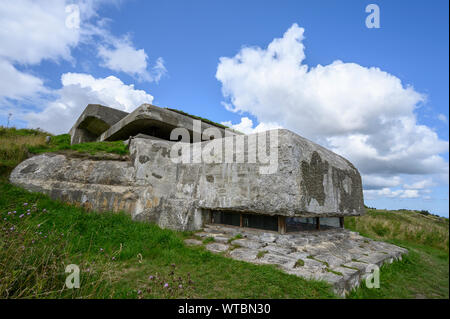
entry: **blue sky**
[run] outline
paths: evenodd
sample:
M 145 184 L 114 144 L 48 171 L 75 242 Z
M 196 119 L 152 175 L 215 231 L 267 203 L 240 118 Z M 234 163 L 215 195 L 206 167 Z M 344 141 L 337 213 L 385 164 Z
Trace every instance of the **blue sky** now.
M 19 127 L 38 126 L 58 134 L 70 127 L 87 102 L 92 100 L 131 111 L 141 102 L 176 108 L 251 132 L 258 128 L 285 127 L 328 147 L 350 159 L 362 173 L 367 205 L 382 208 L 426 209 L 448 217 L 448 172 L 449 36 L 448 1 L 136 1 L 85 1 L 49 2 L 16 1 L 0 8 L 0 38 L 3 48 L 0 53 L 0 125 L 6 125 L 8 113 L 12 113 L 11 124 Z M 380 29 L 367 29 L 365 7 L 372 2 L 380 7 Z M 80 25 L 76 30 L 65 30 L 67 18 L 66 5 L 76 4 L 80 12 Z M 274 43 L 274 51 L 268 47 L 275 39 L 281 39 L 279 46 Z M 22 18 L 36 22 L 14 25 Z M 317 64 L 325 67 L 324 72 L 318 72 Z M 290 118 L 282 114 L 291 113 L 297 116 Z M 299 65 L 306 67 L 307 71 L 300 71 Z M 332 63 L 337 60 L 343 61 L 338 65 Z M 277 58 L 269 57 L 275 51 Z

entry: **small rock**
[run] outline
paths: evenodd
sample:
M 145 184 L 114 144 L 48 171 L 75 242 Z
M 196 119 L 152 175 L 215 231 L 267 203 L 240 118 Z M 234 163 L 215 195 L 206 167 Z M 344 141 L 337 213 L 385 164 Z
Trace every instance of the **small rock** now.
M 222 252 L 228 250 L 229 246 L 221 243 L 211 243 L 207 245 L 206 244 L 206 249 L 212 252 Z
M 185 244 L 190 245 L 202 245 L 202 242 L 198 240 L 194 239 L 185 239 L 184 242 Z

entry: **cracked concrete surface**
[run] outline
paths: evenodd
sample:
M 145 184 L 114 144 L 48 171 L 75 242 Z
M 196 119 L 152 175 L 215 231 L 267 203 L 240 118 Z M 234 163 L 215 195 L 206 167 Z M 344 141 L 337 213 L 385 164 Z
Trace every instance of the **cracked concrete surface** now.
M 202 245 L 202 240 L 210 237 L 214 238 L 214 242 L 208 241 L 204 248 L 215 253 L 221 253 L 230 258 L 257 264 L 274 264 L 287 273 L 299 276 L 308 279 L 322 280 L 330 283 L 337 294 L 343 296 L 358 286 L 364 280 L 371 270 L 369 266 L 374 265 L 380 266 L 385 263 L 391 263 L 402 258 L 402 255 L 408 252 L 406 249 L 390 244 L 363 237 L 355 232 L 339 228 L 316 231 L 306 231 L 286 234 L 282 235 L 274 232 L 267 232 L 245 228 L 233 227 L 218 225 L 206 225 L 203 231 L 194 234 L 201 239 L 188 239 L 184 242 L 190 245 Z

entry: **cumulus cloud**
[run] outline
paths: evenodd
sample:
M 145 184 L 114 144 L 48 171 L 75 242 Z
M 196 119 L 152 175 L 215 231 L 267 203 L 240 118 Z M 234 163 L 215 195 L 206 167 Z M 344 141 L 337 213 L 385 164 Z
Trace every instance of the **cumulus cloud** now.
M 282 128 L 281 126 L 275 123 L 260 123 L 255 127 L 253 127 L 253 121 L 247 117 L 242 117 L 240 123 L 234 124 L 230 121 L 228 121 L 222 122 L 222 124 L 232 128 L 241 132 L 245 134 L 250 134 L 269 130 L 273 129 Z
M 377 198 L 380 197 L 397 198 L 404 199 L 419 198 L 420 197 L 419 192 L 418 190 L 411 190 L 413 189 L 405 190 L 401 189 L 393 190 L 390 188 L 382 188 L 384 189 L 376 190 L 364 190 L 364 195 L 366 200 L 372 200 Z
M 39 2 L 27 0 L 4 1 L 0 7 L 0 71 L 3 79 L 0 83 L 0 100 L 4 103 L 6 99 L 13 99 L 18 100 L 32 98 L 47 91 L 44 87 L 43 80 L 32 74 L 18 70 L 17 65 L 28 65 L 37 64 L 45 59 L 57 61 L 62 59 L 67 60 L 72 60 L 70 51 L 80 40 L 80 28 L 66 28 L 66 19 L 67 15 L 65 11 L 66 6 L 63 1 L 51 1 Z
M 147 64 L 148 57 L 144 50 L 145 49 L 135 49 L 130 41 L 127 37 L 122 39 L 109 37 L 110 39 L 110 45 L 100 45 L 98 55 L 103 61 L 102 66 L 118 72 L 123 72 L 131 75 L 137 77 L 137 79 L 145 81 L 153 81 L 158 82 L 160 79 L 166 72 L 163 59 L 161 57 L 157 59 L 154 66 L 150 72 L 148 69 L 148 62 Z
M 63 133 L 67 131 L 88 103 L 98 103 L 128 111 L 143 103 L 151 103 L 154 97 L 144 91 L 135 89 L 133 85 L 127 85 L 115 76 L 96 78 L 88 74 L 80 73 L 66 73 L 61 76 L 62 87 L 56 90 L 46 87 L 43 79 L 33 73 L 31 67 L 40 63 L 44 60 L 56 62 L 69 61 L 75 66 L 76 61 L 72 54 L 72 49 L 83 44 L 98 51 L 99 60 L 93 62 L 100 62 L 105 67 L 114 71 L 127 73 L 140 80 L 158 81 L 166 71 L 163 59 L 159 57 L 153 66 L 147 64 L 148 57 L 144 49 L 137 49 L 128 36 L 115 36 L 108 29 L 109 20 L 101 17 L 97 14 L 100 4 L 112 1 L 98 0 L 50 0 L 46 1 L 24 0 L 2 2 L 0 9 L 0 73 L 3 79 L 0 83 L 0 114 L 14 113 L 15 118 L 27 121 L 29 127 L 40 127 L 53 133 Z
M 429 179 L 426 179 L 415 182 L 411 184 L 405 184 L 403 187 L 406 189 L 412 189 L 423 190 L 430 187 L 434 186 L 434 184 L 431 178 L 427 178 Z
M 0 56 L 8 60 L 24 64 L 35 64 L 40 62 L 44 59 L 70 59 L 71 55 L 70 51 L 78 42 L 80 38 L 80 28 L 66 28 L 66 22 L 67 14 L 65 10 L 66 6 L 64 1 L 55 0 L 45 1 L 18 0 L 16 1 L 4 1 L 0 7 L 0 41 L 2 44 L 0 47 Z
M 0 8 L 0 67 L 3 77 L 7 81 L 0 81 L 0 101 L 29 99 L 49 92 L 44 86 L 43 80 L 28 71 L 21 70 L 40 63 L 44 60 L 50 60 L 58 63 L 63 60 L 76 64 L 75 60 L 71 53 L 72 49 L 83 43 L 96 48 L 103 66 L 117 72 L 124 72 L 134 76 L 140 80 L 158 81 L 166 71 L 162 58 L 158 58 L 153 67 L 147 65 L 147 55 L 143 49 L 136 49 L 128 37 L 117 37 L 110 33 L 107 28 L 108 20 L 98 16 L 97 11 L 102 3 L 111 3 L 111 1 L 99 0 L 79 0 L 73 1 L 49 0 L 45 1 L 25 0 L 17 0 L 3 2 Z
M 367 67 L 352 63 L 345 63 L 338 60 L 328 65 L 319 65 L 311 67 L 305 64 L 304 30 L 294 23 L 281 38 L 274 39 L 266 48 L 254 47 L 244 47 L 233 57 L 221 57 L 217 68 L 216 77 L 221 83 L 226 109 L 235 112 L 252 114 L 260 123 L 275 122 L 282 126 L 319 143 L 346 157 L 354 163 L 363 174 L 363 181 L 373 194 L 388 195 L 385 190 L 396 185 L 401 175 L 416 175 L 439 174 L 448 175 L 448 163 L 440 154 L 448 152 L 448 141 L 443 140 L 430 128 L 417 122 L 415 110 L 426 102 L 426 97 L 411 86 L 403 84 L 400 79 L 376 67 Z M 414 191 L 400 190 L 398 196 L 411 198 L 417 195 Z
M 401 185 L 402 179 L 398 176 L 390 176 L 368 175 L 363 175 L 362 178 L 364 185 L 364 189 L 381 189 L 387 187 L 395 187 Z
M 81 114 L 87 104 L 100 104 L 105 105 L 129 112 L 142 103 L 151 103 L 154 97 L 142 90 L 135 89 L 133 85 L 124 84 L 121 80 L 113 76 L 109 76 L 105 78 L 95 78 L 89 74 L 77 73 L 64 73 L 61 78 L 62 88 L 55 92 L 57 98 L 53 101 L 49 102 L 42 111 L 29 113 L 24 116 L 30 127 L 39 127 L 56 134 L 67 133 L 73 124 L 75 119 Z
M 44 86 L 43 81 L 39 78 L 33 75 L 17 70 L 12 64 L 7 61 L 0 59 L 0 74 L 4 80 L 0 80 L 0 102 L 4 102 L 5 97 L 12 99 L 32 98 L 39 92 L 45 92 L 47 91 Z
M 439 114 L 438 117 L 439 120 L 442 121 L 442 122 L 447 124 L 448 122 L 447 116 L 443 114 Z

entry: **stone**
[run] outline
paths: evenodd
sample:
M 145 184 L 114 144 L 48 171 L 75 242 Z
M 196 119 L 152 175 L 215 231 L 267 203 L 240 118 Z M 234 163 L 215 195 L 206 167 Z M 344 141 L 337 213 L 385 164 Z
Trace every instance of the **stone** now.
M 199 240 L 193 239 L 185 239 L 184 242 L 185 244 L 190 245 L 200 245 L 204 244 Z
M 272 264 L 277 265 L 288 268 L 293 268 L 295 264 L 296 260 L 285 255 L 275 254 L 270 252 L 265 254 L 259 260 L 260 263 Z
M 257 258 L 258 250 L 251 249 L 247 248 L 237 248 L 230 251 L 229 255 L 234 259 L 245 261 L 257 262 Z
M 286 255 L 290 254 L 294 250 L 290 247 L 286 247 L 275 244 L 270 243 L 265 246 L 264 245 L 264 249 L 270 252 L 275 254 Z
M 228 242 L 230 239 L 230 237 L 222 236 L 223 235 L 218 235 L 214 237 L 215 242 L 224 243 L 228 243 Z
M 247 248 L 253 249 L 257 249 L 262 247 L 263 245 L 262 243 L 255 241 L 247 239 L 237 239 L 232 241 L 232 244 L 235 245 Z
M 223 252 L 229 249 L 229 245 L 227 245 L 220 243 L 209 243 L 211 244 L 207 244 L 205 248 L 210 251 L 213 252 Z
M 297 242 L 300 238 L 310 237 L 315 239 L 319 248 L 313 248 L 313 246 L 305 246 L 307 251 L 293 251 L 289 241 L 283 241 L 267 243 L 263 246 L 258 248 L 248 248 L 257 246 L 248 245 L 248 242 L 258 242 L 262 244 L 261 238 L 268 236 L 263 232 L 258 233 L 252 230 L 226 227 L 214 225 L 205 227 L 205 237 L 209 236 L 207 231 L 213 231 L 212 236 L 218 232 L 229 236 L 229 231 L 239 231 L 245 239 L 235 240 L 227 255 L 231 258 L 256 264 L 272 264 L 277 266 L 284 272 L 305 278 L 325 281 L 333 286 L 333 290 L 339 295 L 343 296 L 360 285 L 368 274 L 371 264 L 357 260 L 360 256 L 359 252 L 353 254 L 339 246 L 342 242 L 348 247 L 357 246 L 368 239 L 361 236 L 354 236 L 354 233 L 343 229 L 332 229 L 315 232 L 314 234 L 297 233 L 287 236 L 293 242 Z M 390 244 L 377 242 L 371 249 L 365 251 L 363 256 L 369 261 L 375 262 L 380 266 L 393 261 L 397 251 L 408 252 L 403 248 Z M 247 248 L 234 246 L 235 241 L 247 244 Z M 339 238 L 339 242 L 327 245 L 328 240 Z M 320 251 L 315 255 L 313 251 Z M 274 236 L 286 236 L 276 234 Z M 386 249 L 388 253 L 382 253 Z

